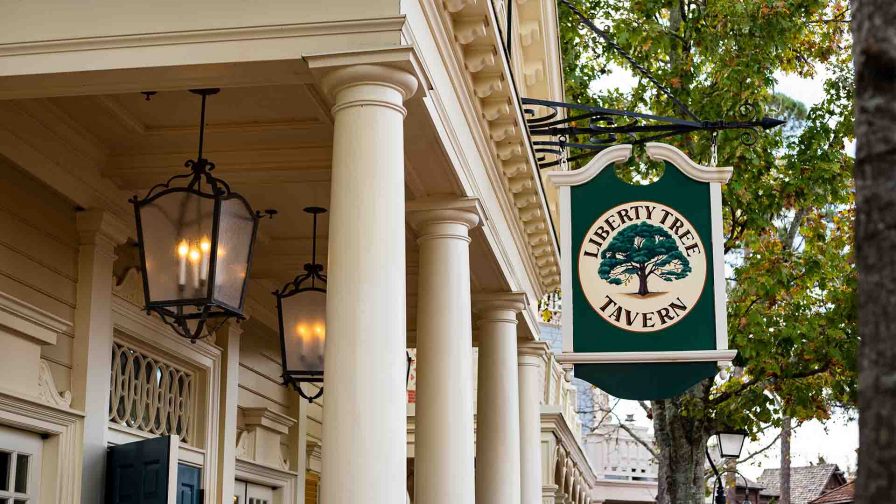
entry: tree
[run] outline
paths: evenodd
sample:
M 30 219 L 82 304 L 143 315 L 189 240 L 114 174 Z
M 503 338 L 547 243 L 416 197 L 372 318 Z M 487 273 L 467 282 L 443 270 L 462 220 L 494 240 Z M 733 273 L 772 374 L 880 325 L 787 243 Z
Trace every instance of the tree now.
M 857 154 L 856 158 L 857 228 L 857 260 L 860 273 L 859 288 L 859 331 L 862 339 L 860 359 L 859 403 L 860 411 L 860 440 L 857 503 L 864 504 L 896 501 L 896 444 L 893 440 L 896 424 L 896 327 L 893 316 L 896 307 L 896 264 L 891 260 L 896 246 L 896 171 L 896 138 L 892 135 L 896 126 L 896 88 L 893 84 L 896 71 L 896 4 L 890 0 L 863 0 L 857 3 L 853 27 L 857 89 L 856 112 Z
M 639 222 L 628 226 L 619 231 L 601 253 L 601 260 L 599 268 L 599 276 L 611 284 L 618 285 L 627 284 L 632 277 L 637 277 L 639 282 L 638 295 L 643 296 L 649 295 L 648 284 L 649 277 L 654 276 L 668 282 L 685 278 L 692 271 L 689 262 L 670 233 L 661 227 L 645 222 Z
M 770 427 L 779 428 L 784 417 L 799 421 L 827 418 L 835 408 L 852 406 L 856 395 L 856 271 L 853 253 L 853 223 L 852 160 L 842 147 L 852 134 L 853 85 L 847 28 L 850 8 L 840 0 L 577 0 L 576 5 L 599 24 L 611 19 L 610 36 L 647 68 L 699 117 L 707 119 L 737 118 L 744 102 L 795 119 L 786 129 L 755 136 L 752 146 L 741 143 L 736 132 L 723 133 L 719 139 L 719 164 L 735 166 L 733 178 L 724 188 L 723 203 L 726 259 L 734 270 L 729 280 L 728 329 L 732 347 L 741 350 L 737 363 L 742 372 L 700 383 L 679 398 L 651 403 L 659 460 L 659 503 L 702 504 L 704 497 L 704 450 L 709 434 L 722 427 L 746 427 L 754 433 Z M 567 100 L 680 117 L 678 108 L 643 79 L 631 90 L 615 89 L 596 97 L 590 92 L 593 78 L 627 62 L 598 42 L 561 6 L 561 33 Z M 812 77 L 821 66 L 828 75 L 825 100 L 808 108 L 774 92 L 775 72 L 784 71 Z M 694 159 L 709 159 L 709 141 L 705 136 L 689 135 L 673 141 Z

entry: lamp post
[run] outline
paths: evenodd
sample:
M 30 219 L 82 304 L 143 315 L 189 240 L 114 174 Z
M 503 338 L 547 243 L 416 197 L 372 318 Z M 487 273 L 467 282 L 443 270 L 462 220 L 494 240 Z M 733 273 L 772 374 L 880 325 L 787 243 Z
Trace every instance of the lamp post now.
M 155 312 L 178 334 L 194 342 L 213 333 L 229 317 L 243 318 L 243 304 L 258 222 L 263 215 L 253 210 L 245 198 L 232 191 L 227 183 L 211 174 L 216 165 L 203 156 L 206 97 L 219 93 L 219 89 L 198 89 L 190 91 L 202 97 L 197 158 L 184 163 L 191 173 L 175 176 L 151 189 L 144 198 L 133 197 L 129 200 L 134 207 L 145 302 L 147 312 Z M 267 209 L 270 216 L 277 212 Z
M 745 431 L 720 431 L 715 434 L 717 441 L 719 460 L 732 459 L 739 459 L 747 434 Z M 705 452 L 707 458 L 715 476 L 716 490 L 716 494 L 714 500 L 714 504 L 726 504 L 726 499 L 724 490 L 721 480 L 721 476 L 715 464 L 707 446 Z M 743 504 L 750 504 L 748 496 Z

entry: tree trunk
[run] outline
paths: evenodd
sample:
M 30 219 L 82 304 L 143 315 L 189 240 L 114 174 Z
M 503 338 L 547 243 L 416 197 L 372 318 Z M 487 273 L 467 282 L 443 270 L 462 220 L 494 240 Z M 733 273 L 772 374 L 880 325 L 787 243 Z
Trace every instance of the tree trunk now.
M 780 480 L 780 497 L 779 504 L 791 504 L 791 447 L 792 421 L 791 417 L 784 417 L 783 420 L 781 435 L 781 457 Z
M 859 286 L 858 292 L 860 347 L 859 370 L 860 443 L 856 502 L 860 504 L 896 502 L 896 443 L 893 436 L 896 431 L 896 317 L 896 264 L 893 260 L 893 252 L 896 248 L 896 111 L 896 3 L 892 0 L 859 0 L 852 3 L 854 54 L 856 73 L 856 192 L 857 198 L 856 245 Z
M 649 293 L 647 282 L 647 275 L 639 273 L 638 275 L 639 283 L 639 287 L 638 294 L 643 296 Z
M 705 380 L 680 397 L 673 399 L 653 402 L 653 417 L 656 442 L 659 449 L 658 489 L 657 504 L 704 504 L 705 498 L 704 473 L 705 462 L 705 452 L 709 428 L 704 406 L 710 389 L 711 381 Z M 687 405 L 687 414 L 683 411 Z
M 738 477 L 735 471 L 737 471 L 737 459 L 727 459 L 724 463 L 724 470 L 726 471 L 724 478 L 725 491 L 727 502 L 732 503 L 740 502 L 737 499 L 737 489 Z M 747 495 L 749 495 L 749 489 L 746 489 Z M 743 483 L 742 479 L 739 483 Z

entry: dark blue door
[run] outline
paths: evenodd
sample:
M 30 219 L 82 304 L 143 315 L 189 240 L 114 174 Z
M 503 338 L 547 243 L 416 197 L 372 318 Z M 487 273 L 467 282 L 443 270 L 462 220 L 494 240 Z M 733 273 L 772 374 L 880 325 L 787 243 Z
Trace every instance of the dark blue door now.
M 179 463 L 178 467 L 177 486 L 177 500 L 176 504 L 202 504 L 202 492 L 200 488 L 201 482 L 201 469 Z
M 177 437 L 160 437 L 116 446 L 108 448 L 106 467 L 106 504 L 169 504 L 168 499 L 172 492 L 170 487 L 173 483 L 174 467 L 177 463 Z

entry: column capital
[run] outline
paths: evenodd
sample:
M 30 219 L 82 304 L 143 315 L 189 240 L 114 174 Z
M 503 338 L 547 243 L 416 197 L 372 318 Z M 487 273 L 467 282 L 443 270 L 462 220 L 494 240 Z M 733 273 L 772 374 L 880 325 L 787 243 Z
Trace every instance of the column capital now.
M 81 244 L 84 245 L 96 244 L 98 238 L 103 238 L 115 246 L 119 245 L 127 241 L 128 237 L 132 235 L 131 228 L 123 221 L 106 210 L 95 208 L 81 211 L 76 214 L 76 224 L 79 234 Z
M 313 55 L 308 55 L 304 57 L 312 73 L 319 81 L 324 92 L 331 101 L 338 102 L 338 93 L 351 86 L 367 83 L 380 83 L 394 88 L 400 92 L 404 101 L 415 95 L 418 87 L 429 88 L 429 81 L 418 59 L 413 47 L 409 46 L 394 47 Z
M 521 343 L 518 347 L 518 352 L 520 363 L 521 364 L 539 365 L 544 362 L 551 351 L 549 344 L 543 341 L 536 341 L 534 342 Z
M 418 234 L 420 239 L 446 234 L 446 229 L 434 229 L 435 225 L 446 224 L 457 224 L 463 226 L 464 230 L 454 230 L 458 237 L 468 239 L 468 230 L 473 228 L 483 221 L 483 210 L 478 200 L 474 198 L 460 198 L 445 196 L 436 196 L 406 202 L 407 221 Z
M 528 296 L 523 292 L 503 292 L 501 293 L 482 293 L 474 294 L 472 298 L 474 312 L 481 314 L 497 311 L 511 311 L 515 314 L 523 312 L 528 306 Z

